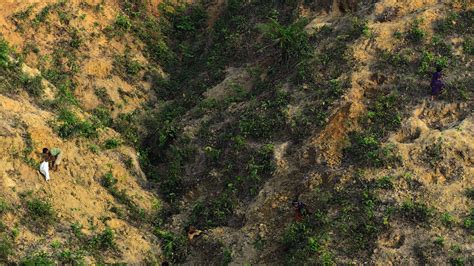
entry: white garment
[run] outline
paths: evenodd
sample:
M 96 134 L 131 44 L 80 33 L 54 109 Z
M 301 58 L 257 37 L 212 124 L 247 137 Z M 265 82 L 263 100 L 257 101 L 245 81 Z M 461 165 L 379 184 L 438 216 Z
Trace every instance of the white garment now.
M 47 161 L 45 161 L 40 164 L 40 169 L 41 175 L 42 173 L 45 177 L 45 178 L 47 182 L 50 178 L 49 173 L 49 166 Z

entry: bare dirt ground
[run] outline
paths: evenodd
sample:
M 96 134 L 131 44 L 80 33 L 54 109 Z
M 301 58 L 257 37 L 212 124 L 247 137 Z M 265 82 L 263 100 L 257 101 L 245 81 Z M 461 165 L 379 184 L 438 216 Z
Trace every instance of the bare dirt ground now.
M 86 235 L 105 228 L 100 217 L 109 217 L 107 224 L 117 232 L 117 242 L 120 254 L 107 254 L 106 262 L 126 262 L 132 264 L 143 262 L 145 258 L 161 258 L 160 246 L 148 228 L 143 228 L 124 221 L 109 209 L 116 201 L 99 182 L 109 170 L 118 180 L 119 189 L 125 189 L 139 207 L 152 212 L 160 200 L 144 188 L 145 181 L 139 165 L 136 150 L 126 146 L 97 153 L 91 152 L 89 140 L 62 140 L 51 128 L 49 122 L 54 119 L 54 114 L 35 105 L 25 92 L 14 96 L 0 95 L 0 174 L 0 190 L 2 197 L 10 204 L 16 206 L 23 204 L 19 194 L 31 192 L 38 197 L 50 200 L 59 217 L 60 229 L 40 235 L 21 224 L 25 213 L 20 210 L 6 214 L 4 223 L 11 228 L 20 225 L 17 250 L 19 257 L 40 249 L 48 250 L 52 241 L 66 242 L 71 223 L 83 224 Z M 238 209 L 246 219 L 242 228 L 220 227 L 205 232 L 205 237 L 217 239 L 230 248 L 234 264 L 278 264 L 276 254 L 283 251 L 277 249 L 278 234 L 293 217 L 289 202 L 296 197 L 311 203 L 313 189 L 332 180 L 350 183 L 354 172 L 342 166 L 343 148 L 347 146 L 348 132 L 361 128 L 357 120 L 366 109 L 366 94 L 379 89 L 370 67 L 377 58 L 377 49 L 391 50 L 395 47 L 394 31 L 406 29 L 413 17 L 424 17 L 423 24 L 430 37 L 433 31 L 428 25 L 454 7 L 450 1 L 424 0 L 380 0 L 376 4 L 367 21 L 374 37 L 358 41 L 351 47 L 357 62 L 356 71 L 350 75 L 350 89 L 335 105 L 326 127 L 312 135 L 297 152 L 289 153 L 290 142 L 275 143 L 275 157 L 278 167 L 275 176 L 267 181 L 253 203 Z M 25 25 L 22 32 L 12 21 L 11 16 L 32 6 L 33 10 L 30 19 L 53 0 L 4 0 L 0 5 L 0 34 L 19 52 L 28 51 L 28 44 L 34 44 L 39 52 L 26 52 L 25 60 L 26 72 L 39 74 L 44 62 L 66 38 L 68 27 L 78 28 L 83 42 L 77 53 L 78 74 L 73 77 L 78 86 L 74 92 L 86 112 L 102 104 L 95 90 L 103 88 L 112 101 L 113 117 L 136 110 L 150 97 L 150 83 L 142 79 L 147 69 L 142 69 L 137 80 L 126 80 L 114 72 L 114 59 L 128 51 L 143 65 L 147 65 L 147 58 L 142 54 L 143 44 L 128 33 L 116 38 L 108 38 L 103 30 L 113 23 L 119 9 L 117 1 L 106 1 L 100 12 L 94 11 L 100 0 L 70 0 L 66 10 L 73 15 L 69 25 L 63 25 L 59 17 L 51 15 L 49 22 L 36 28 Z M 426 98 L 423 102 L 409 107 L 411 114 L 403 121 L 400 129 L 390 135 L 384 144 L 391 144 L 400 152 L 401 166 L 389 169 L 366 171 L 364 178 L 369 181 L 385 175 L 408 176 L 423 186 L 423 192 L 416 195 L 438 211 L 450 213 L 459 221 L 473 206 L 464 195 L 465 190 L 474 186 L 474 123 L 472 99 L 465 103 L 433 102 Z M 432 243 L 435 236 L 444 235 L 446 243 L 459 245 L 467 257 L 474 257 L 473 236 L 466 236 L 463 230 L 451 230 L 438 225 L 424 228 L 395 219 L 390 222 L 390 231 L 379 238 L 369 264 L 384 265 L 416 265 L 417 259 L 412 247 L 424 243 Z M 51 180 L 47 183 L 36 169 L 25 163 L 21 153 L 28 145 L 35 147 L 31 159 L 39 161 L 42 147 L 60 147 L 64 152 L 63 166 L 51 174 Z M 344 10 L 351 9 L 352 1 L 343 1 L 338 5 L 331 5 L 320 11 L 310 25 L 323 25 L 348 14 Z M 382 196 L 399 205 L 411 196 L 404 188 L 408 185 L 406 179 L 397 179 L 397 189 Z M 229 81 L 247 78 L 231 69 L 223 83 L 209 90 L 205 95 L 219 98 L 226 94 Z M 435 144 L 440 144 L 440 157 L 435 163 L 425 159 L 425 152 Z M 389 21 L 379 22 L 376 18 L 389 8 L 398 9 L 396 17 Z M 268 239 L 269 246 L 262 252 L 253 247 L 256 237 Z M 99 141 L 119 135 L 110 128 L 99 133 Z M 206 258 L 201 254 L 192 254 L 189 263 L 206 263 Z M 433 254 L 431 263 L 441 265 L 447 262 L 441 255 Z M 44 97 L 52 97 L 58 90 L 52 85 Z M 175 217 L 172 227 L 182 226 L 182 217 Z M 363 262 L 347 258 L 346 262 L 358 264 Z M 151 1 L 150 8 L 154 9 L 160 1 Z M 131 167 L 126 165 L 124 158 L 131 158 Z M 216 15 L 221 2 L 219 1 L 212 13 Z M 78 110 L 79 115 L 87 117 L 88 113 Z M 457 73 L 449 73 L 447 79 L 453 78 Z M 179 203 L 189 209 L 186 201 Z M 216 17 L 211 16 L 209 26 Z M 94 263 L 89 257 L 87 263 Z

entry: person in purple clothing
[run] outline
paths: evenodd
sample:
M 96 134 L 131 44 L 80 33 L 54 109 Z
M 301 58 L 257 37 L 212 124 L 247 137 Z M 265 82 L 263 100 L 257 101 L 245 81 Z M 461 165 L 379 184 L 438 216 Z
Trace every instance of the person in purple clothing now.
M 436 71 L 437 72 L 433 73 L 430 86 L 431 86 L 431 99 L 434 100 L 441 92 L 445 85 L 443 81 L 441 80 L 442 76 L 442 67 L 438 65 L 437 67 L 436 65 Z

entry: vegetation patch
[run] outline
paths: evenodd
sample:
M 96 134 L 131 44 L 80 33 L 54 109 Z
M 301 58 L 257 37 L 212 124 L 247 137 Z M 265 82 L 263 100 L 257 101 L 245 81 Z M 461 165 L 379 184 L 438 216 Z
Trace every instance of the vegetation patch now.
M 81 137 L 92 138 L 98 136 L 97 130 L 99 126 L 98 124 L 85 120 L 80 119 L 71 111 L 66 109 L 62 109 L 59 113 L 55 127 L 55 129 L 58 135 L 63 138 Z
M 173 232 L 158 230 L 158 229 L 154 232 L 161 240 L 161 244 L 163 253 L 165 257 L 169 262 L 174 263 L 181 263 L 185 262 L 186 257 L 187 253 L 187 247 L 186 240 L 183 236 L 172 233 Z
M 149 218 L 145 210 L 141 208 L 137 205 L 135 203 L 130 196 L 124 189 L 120 190 L 116 187 L 118 180 L 113 176 L 112 172 L 108 171 L 102 178 L 101 182 L 102 186 L 106 188 L 111 195 L 116 199 L 118 203 L 125 205 L 127 208 L 129 217 L 131 222 L 138 223 L 142 223 L 148 221 Z
M 305 264 L 312 264 L 331 265 L 336 263 L 335 256 L 344 255 L 351 257 L 357 254 L 366 253 L 370 254 L 375 246 L 375 242 L 379 234 L 387 229 L 391 206 L 379 200 L 369 184 L 356 177 L 356 181 L 351 186 L 337 191 L 327 190 L 323 191 L 318 189 L 314 192 L 318 197 L 307 203 L 309 207 L 309 214 L 300 222 L 294 222 L 288 225 L 282 235 L 281 242 L 284 248 L 284 257 L 286 265 Z M 346 248 L 335 251 L 334 247 L 342 245 Z
M 401 205 L 400 209 L 400 213 L 403 217 L 409 221 L 416 223 L 429 223 L 431 218 L 433 215 L 433 209 L 429 208 L 425 203 L 409 200 L 407 200 Z

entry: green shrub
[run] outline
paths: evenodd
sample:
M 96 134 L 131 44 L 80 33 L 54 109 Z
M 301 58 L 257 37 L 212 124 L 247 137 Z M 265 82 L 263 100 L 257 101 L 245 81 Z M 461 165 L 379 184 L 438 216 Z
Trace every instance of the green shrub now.
M 105 149 L 114 149 L 120 146 L 123 143 L 120 140 L 113 138 L 109 139 L 107 139 L 104 143 L 103 145 Z
M 113 231 L 110 227 L 106 227 L 103 231 L 103 232 L 97 234 L 90 239 L 89 244 L 90 248 L 95 249 L 97 249 L 103 251 L 108 250 L 112 250 L 116 249 L 115 236 L 114 232 Z
M 182 236 L 172 233 L 173 232 L 164 231 L 157 229 L 155 233 L 161 240 L 161 247 L 164 256 L 168 261 L 172 263 L 179 264 L 185 262 L 187 253 L 186 246 L 187 246 L 186 239 Z
M 49 201 L 45 201 L 38 198 L 34 198 L 31 200 L 27 201 L 27 207 L 28 217 L 36 221 L 40 221 L 45 223 L 49 223 L 55 220 L 55 213 L 53 208 L 50 202 Z
M 387 165 L 396 163 L 398 162 L 398 158 L 394 152 L 393 148 L 389 146 L 382 147 L 380 143 L 374 135 L 365 133 L 361 133 L 351 132 L 349 136 L 351 144 L 350 146 L 344 149 L 344 154 L 346 158 L 350 158 L 356 163 L 366 166 L 379 167 Z
M 422 43 L 426 35 L 426 33 L 420 26 L 422 22 L 422 20 L 421 19 L 417 19 L 413 21 L 407 33 L 406 38 L 412 42 L 416 44 L 418 44 Z
M 130 113 L 123 113 L 119 114 L 113 122 L 112 128 L 113 128 L 120 133 L 121 133 L 122 138 L 123 138 L 130 143 L 135 145 L 138 144 L 139 138 L 139 130 L 137 127 L 138 122 L 134 112 Z
M 113 102 L 105 87 L 100 87 L 102 88 L 95 88 L 95 90 L 94 91 L 96 96 L 101 100 L 103 104 L 108 105 L 113 105 Z
M 113 119 L 112 119 L 110 110 L 103 106 L 99 106 L 92 111 L 92 113 L 95 119 L 98 120 L 101 125 L 105 127 L 109 127 L 112 125 Z
M 7 42 L 1 38 L 0 39 L 0 68 L 4 68 L 8 66 L 9 62 L 9 47 Z
M 451 57 L 452 55 L 453 47 L 445 42 L 444 42 L 442 37 L 438 35 L 434 35 L 432 39 L 432 45 L 435 51 L 437 51 L 437 53 L 442 55 L 444 56 Z
M 368 111 L 362 122 L 366 130 L 370 132 L 380 139 L 387 135 L 388 133 L 397 129 L 400 127 L 402 118 L 400 113 L 398 110 L 401 105 L 401 96 L 396 94 L 392 94 L 388 95 L 382 96 L 376 99 L 375 103 L 368 107 Z
M 19 11 L 13 14 L 12 19 L 16 20 L 17 21 L 23 21 L 29 18 L 30 18 L 31 15 L 34 7 L 34 5 L 30 5 L 24 10 Z
M 377 188 L 386 189 L 392 189 L 394 188 L 393 181 L 393 176 L 383 176 L 383 177 L 377 180 L 376 181 L 376 186 Z
M 286 119 L 284 109 L 289 101 L 289 95 L 284 92 L 277 91 L 273 96 L 265 100 L 261 100 L 259 105 L 249 107 L 241 116 L 237 126 L 242 136 L 247 137 L 252 137 L 256 139 L 268 139 L 283 129 L 286 125 Z
M 58 262 L 62 265 L 85 265 L 84 256 L 85 258 L 85 254 L 82 250 L 75 251 L 67 249 L 65 249 L 60 252 L 57 256 L 57 258 Z
M 97 154 L 100 152 L 100 147 L 98 145 L 94 144 L 90 144 L 89 147 L 89 149 L 92 153 Z
M 465 190 L 465 193 L 466 197 L 467 197 L 472 200 L 474 200 L 474 188 L 469 188 Z M 1 212 L 1 207 L 0 208 L 0 214 Z M 0 205 L 1 206 L 1 203 Z
M 213 199 L 209 200 L 205 202 L 197 202 L 193 207 L 190 217 L 190 221 L 189 223 L 200 228 L 206 229 L 215 227 L 220 226 L 225 226 L 233 213 L 234 208 L 235 204 L 234 200 L 231 194 L 225 192 Z
M 225 248 L 222 253 L 222 265 L 225 266 L 229 265 L 232 261 L 232 253 L 229 249 Z
M 219 149 L 214 148 L 210 146 L 206 146 L 204 149 L 204 151 L 206 155 L 210 160 L 215 161 L 219 159 L 221 152 Z
M 73 222 L 75 223 L 72 223 L 70 227 L 73 233 L 76 238 L 81 238 L 83 235 L 82 230 L 83 226 L 79 223 L 77 222 Z
M 308 105 L 304 107 L 302 111 L 297 113 L 292 117 L 292 121 L 290 123 L 290 127 L 293 138 L 295 142 L 299 142 L 303 141 L 312 134 L 315 128 L 322 127 L 326 123 L 326 119 L 328 115 L 327 112 L 320 107 L 312 104 L 308 104 Z
M 25 258 L 21 260 L 20 265 L 24 265 L 31 266 L 35 265 L 50 266 L 54 265 L 54 262 L 52 256 L 43 251 L 32 255 L 29 255 Z
M 281 24 L 276 20 L 270 17 L 270 22 L 263 24 L 259 24 L 258 27 L 263 34 L 267 37 L 280 52 L 282 61 L 283 63 L 298 62 L 309 54 L 310 46 L 309 41 L 309 37 L 304 28 L 307 24 L 307 20 L 302 19 L 294 23 L 287 26 Z
M 8 237 L 1 235 L 0 236 L 0 263 L 7 263 L 9 262 L 8 257 L 14 254 L 14 247 L 12 241 Z
M 72 112 L 66 109 L 61 109 L 58 118 L 58 122 L 56 126 L 56 130 L 59 136 L 63 138 L 70 138 L 78 136 L 89 138 L 95 137 L 98 135 L 97 131 L 98 125 L 85 120 L 81 120 Z
M 118 180 L 113 176 L 112 172 L 108 171 L 102 178 L 101 182 L 102 186 L 106 188 L 111 195 L 121 204 L 125 205 L 127 207 L 131 222 L 142 222 L 147 220 L 148 216 L 145 210 L 141 208 L 139 208 L 125 190 L 118 190 L 116 186 Z M 116 212 L 119 216 L 120 211 Z M 118 210 L 117 207 L 113 209 Z
M 167 6 L 169 6 L 169 3 L 163 3 L 159 8 L 167 18 L 169 23 L 171 24 L 169 30 L 171 31 L 170 34 L 174 35 L 175 38 L 182 39 L 187 35 L 191 35 L 196 34 L 198 30 L 203 28 L 206 24 L 208 16 L 205 7 L 199 4 L 189 5 L 175 5 L 171 8 L 175 12 L 168 12 Z
M 444 246 L 445 239 L 443 237 L 439 236 L 438 238 L 437 236 L 433 242 L 435 242 L 433 243 L 439 246 Z
M 432 167 L 436 167 L 443 157 L 443 140 L 440 136 L 436 142 L 426 148 L 425 157 L 425 161 L 429 162 L 429 163 Z
M 430 72 L 434 66 L 438 65 L 444 68 L 448 65 L 448 59 L 445 57 L 438 57 L 434 55 L 434 54 L 430 52 L 425 50 L 422 54 L 419 65 L 418 69 L 418 73 L 421 74 L 425 74 Z
M 347 34 L 348 34 L 351 40 L 355 40 L 361 37 L 362 36 L 370 37 L 371 34 L 368 26 L 368 22 L 367 20 L 356 17 L 354 17 L 351 22 L 351 26 L 350 26 Z
M 136 81 L 137 77 L 137 76 L 144 67 L 139 61 L 135 60 L 128 49 L 127 49 L 124 54 L 123 56 L 116 56 L 114 62 L 115 72 L 116 72 L 124 78 L 130 81 Z
M 36 26 L 40 24 L 41 23 L 45 23 L 48 18 L 52 9 L 53 9 L 53 5 L 52 4 L 48 4 L 39 12 L 33 20 L 33 25 Z
M 466 265 L 465 263 L 465 259 L 462 257 L 454 257 L 449 259 L 450 264 L 454 266 L 462 266 Z
M 285 254 L 285 265 L 334 265 L 333 258 L 324 245 L 325 237 L 314 231 L 316 225 L 307 219 L 304 221 L 291 223 L 285 230 L 281 238 L 281 242 L 284 248 Z
M 401 215 L 410 221 L 414 222 L 415 223 L 424 223 L 429 222 L 429 221 L 433 214 L 433 211 L 426 204 L 409 200 L 403 203 L 400 209 Z
M 472 34 L 473 32 L 472 26 L 474 22 L 474 11 L 470 10 L 466 10 L 460 12 L 450 11 L 444 19 L 440 19 L 437 24 L 436 30 L 442 34 L 446 35 L 456 33 L 462 35 Z
M 37 77 L 31 78 L 25 76 L 21 76 L 22 82 L 24 87 L 29 94 L 34 97 L 38 97 L 42 96 L 44 92 L 44 88 L 42 84 L 42 77 L 38 75 Z
M 470 55 L 474 55 L 474 38 L 467 37 L 463 42 L 463 49 L 464 53 Z
M 382 59 L 391 66 L 393 67 L 397 67 L 397 69 L 404 68 L 405 68 L 410 65 L 410 57 L 407 53 L 408 50 L 403 50 L 399 52 L 393 52 L 383 51 L 381 55 Z
M 465 229 L 472 232 L 474 231 L 474 208 L 471 208 L 471 210 L 469 214 L 464 220 L 463 224 Z
M 329 86 L 330 96 L 332 96 L 334 98 L 339 98 L 344 93 L 346 86 L 340 81 L 336 79 L 332 79 L 330 80 L 329 81 Z
M 450 228 L 455 224 L 455 220 L 453 216 L 447 212 L 442 214 L 441 219 L 442 224 L 447 227 Z
M 106 188 L 111 188 L 117 184 L 118 180 L 113 176 L 112 172 L 109 171 L 103 176 L 102 181 L 102 185 Z
M 126 31 L 130 30 L 132 26 L 132 24 L 129 18 L 126 14 L 121 14 L 118 14 L 115 20 L 115 28 L 119 30 Z
M 7 211 L 8 210 L 8 206 L 6 202 L 2 199 L 0 197 L 0 215 Z
M 459 16 L 457 13 L 453 12 L 449 12 L 447 17 L 446 18 L 439 21 L 437 26 L 437 30 L 442 32 L 444 33 L 454 30 L 456 22 L 459 18 Z
M 71 89 L 72 84 L 69 82 L 65 82 L 67 83 L 63 83 L 56 87 L 58 88 L 58 89 L 56 97 L 53 103 L 55 106 L 59 108 L 68 106 L 73 105 L 79 105 L 79 103 L 75 97 Z

